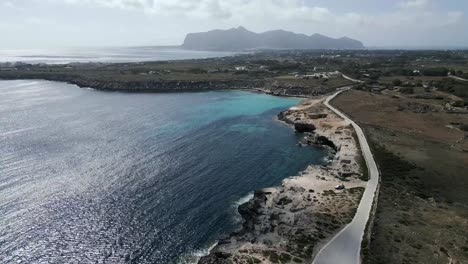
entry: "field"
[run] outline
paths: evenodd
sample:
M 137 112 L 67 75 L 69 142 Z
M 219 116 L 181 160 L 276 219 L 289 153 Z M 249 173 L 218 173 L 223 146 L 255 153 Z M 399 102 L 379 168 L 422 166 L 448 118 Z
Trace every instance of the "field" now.
M 454 123 L 468 123 L 467 113 L 452 114 L 441 109 L 432 111 L 421 111 L 421 101 L 402 94 L 398 97 L 359 91 L 349 91 L 336 98 L 333 103 L 350 116 L 362 126 L 370 140 L 371 146 L 382 175 L 382 180 L 375 221 L 371 234 L 370 248 L 366 250 L 365 263 L 466 263 L 468 259 L 468 207 L 468 154 L 467 133 L 450 125 Z M 431 105 L 429 100 L 424 103 L 430 107 L 439 107 L 436 99 Z
M 303 78 L 297 78 L 293 76 L 280 76 L 278 77 L 272 78 L 272 81 L 275 81 L 285 86 L 299 86 L 316 87 L 320 86 L 337 87 L 341 87 L 354 84 L 352 82 L 346 79 L 342 78 L 338 76 L 333 76 L 329 78 L 325 79 Z

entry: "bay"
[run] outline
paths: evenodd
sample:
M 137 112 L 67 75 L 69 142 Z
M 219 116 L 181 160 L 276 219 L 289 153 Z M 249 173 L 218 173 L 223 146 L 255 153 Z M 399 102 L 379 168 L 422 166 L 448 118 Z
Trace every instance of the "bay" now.
M 318 148 L 296 146 L 299 138 L 291 128 L 274 119 L 279 112 L 298 103 L 301 99 L 277 97 L 243 91 L 218 91 L 198 93 L 162 94 L 135 94 L 97 91 L 57 82 L 26 80 L 0 82 L 0 263 L 181 263 L 205 252 L 218 239 L 239 228 L 241 219 L 236 210 L 239 204 L 246 201 L 255 189 L 279 185 L 282 179 L 296 174 L 311 164 L 324 164 L 325 151 Z

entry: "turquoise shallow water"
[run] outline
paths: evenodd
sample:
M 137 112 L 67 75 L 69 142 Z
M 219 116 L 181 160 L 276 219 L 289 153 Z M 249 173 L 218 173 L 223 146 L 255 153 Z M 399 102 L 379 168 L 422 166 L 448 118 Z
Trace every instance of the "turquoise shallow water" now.
M 283 98 L 247 92 L 235 91 L 172 94 L 136 94 L 100 92 L 60 83 L 41 81 L 0 81 L 0 198 L 0 263 L 24 262 L 31 263 L 177 263 L 203 252 L 219 238 L 235 230 L 241 223 L 235 207 L 256 189 L 276 185 L 286 177 L 294 175 L 311 163 L 322 164 L 325 151 L 313 148 L 301 148 L 296 145 L 299 137 L 288 127 L 274 119 L 278 112 L 299 102 L 297 98 Z

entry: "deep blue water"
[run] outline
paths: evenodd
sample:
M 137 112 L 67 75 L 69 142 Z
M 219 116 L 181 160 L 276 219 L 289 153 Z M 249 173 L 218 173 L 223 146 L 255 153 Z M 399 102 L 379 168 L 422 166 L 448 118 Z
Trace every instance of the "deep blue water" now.
M 296 104 L 299 99 L 278 97 L 239 91 L 170 94 L 136 94 L 101 92 L 59 83 L 43 81 L 0 81 L 0 263 L 178 263 L 204 251 L 218 239 L 239 227 L 239 217 L 236 211 L 237 204 L 256 189 L 279 184 L 284 178 L 295 174 L 311 163 L 322 164 L 325 151 L 313 148 L 301 148 L 296 145 L 298 138 L 289 127 L 275 120 L 274 116 L 281 110 Z

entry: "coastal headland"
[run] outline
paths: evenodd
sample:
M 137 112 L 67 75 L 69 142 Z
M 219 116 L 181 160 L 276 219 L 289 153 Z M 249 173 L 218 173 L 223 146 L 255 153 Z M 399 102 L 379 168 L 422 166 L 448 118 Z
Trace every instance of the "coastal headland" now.
M 229 57 L 193 60 L 130 63 L 84 63 L 52 64 L 0 63 L 0 79 L 39 79 L 71 83 L 83 88 L 92 88 L 104 91 L 135 92 L 146 93 L 173 92 L 186 92 L 233 89 L 245 89 L 266 88 L 276 95 L 307 96 L 312 96 L 334 91 L 336 87 L 340 87 L 353 84 L 352 82 L 332 73 L 336 70 L 331 67 L 314 67 L 313 64 L 307 65 L 298 62 L 288 56 L 281 61 L 275 59 L 277 55 L 266 53 L 262 55 L 252 55 L 248 54 Z
M 344 120 L 323 105 L 323 98 L 306 99 L 299 105 L 279 114 L 279 119 L 293 126 L 297 133 L 304 134 L 301 146 L 316 145 L 329 149 L 330 156 L 328 164 L 320 166 L 310 166 L 298 175 L 283 180 L 281 186 L 257 190 L 253 199 L 239 207 L 239 211 L 244 220 L 242 229 L 221 240 L 208 256 L 204 257 L 198 262 L 202 264 L 221 263 L 310 263 L 318 250 L 323 245 L 353 219 L 366 185 L 366 174 L 363 170 L 361 153 L 355 137 L 353 128 Z M 343 185 L 346 189 L 336 190 L 338 185 Z

